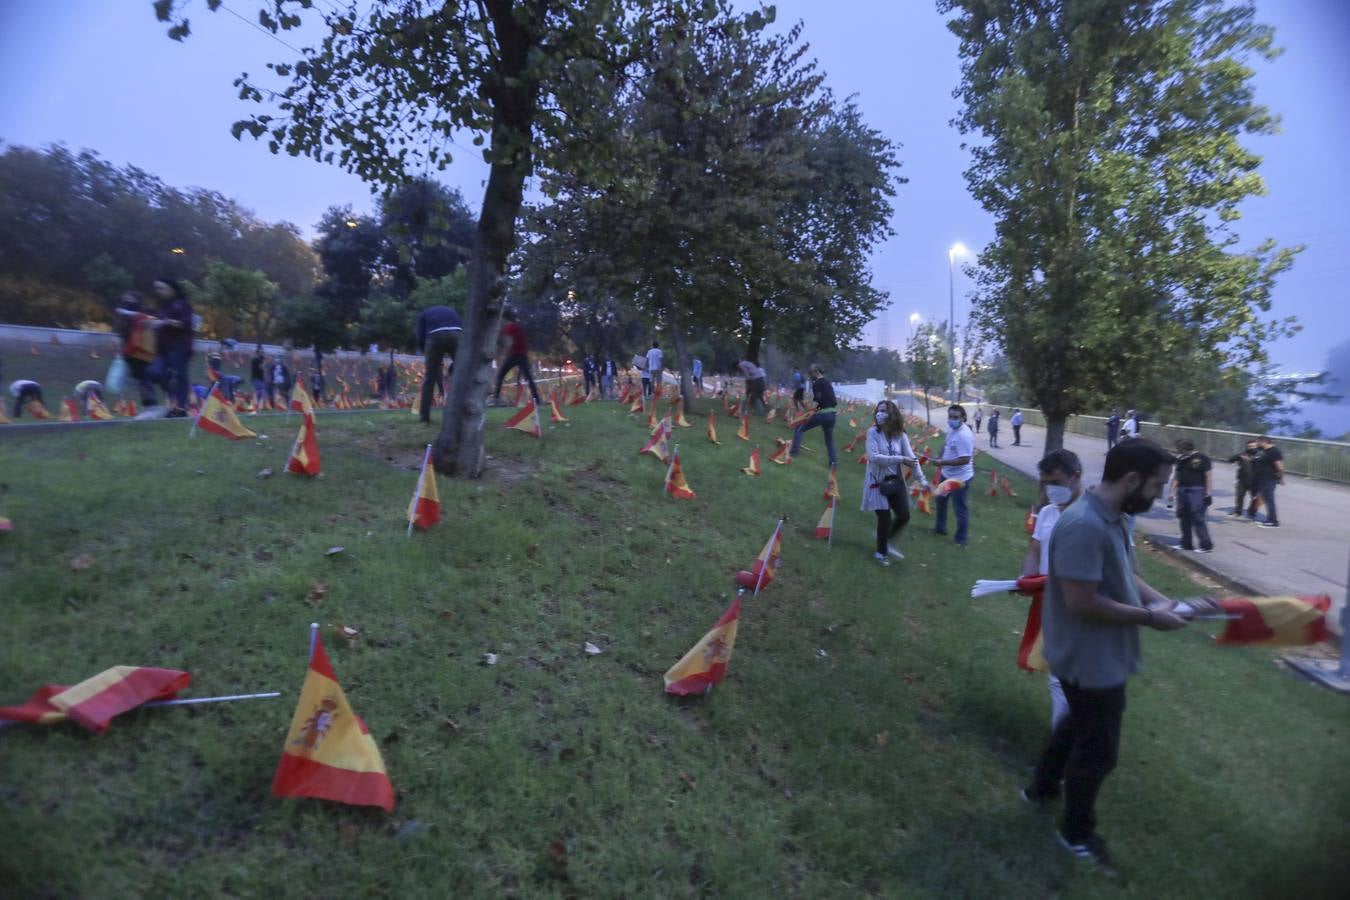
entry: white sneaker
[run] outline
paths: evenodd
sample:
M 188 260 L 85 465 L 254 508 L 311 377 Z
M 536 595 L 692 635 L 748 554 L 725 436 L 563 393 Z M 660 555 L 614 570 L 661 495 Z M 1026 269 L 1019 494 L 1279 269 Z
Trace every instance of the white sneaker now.
M 167 405 L 160 405 L 144 410 L 134 417 L 137 420 L 147 420 L 165 418 L 169 408 Z
M 897 559 L 903 560 L 904 556 L 897 546 L 892 545 L 888 545 L 888 554 Z
M 878 553 L 874 554 L 874 559 L 882 566 L 887 567 L 890 565 L 889 560 L 886 555 Z

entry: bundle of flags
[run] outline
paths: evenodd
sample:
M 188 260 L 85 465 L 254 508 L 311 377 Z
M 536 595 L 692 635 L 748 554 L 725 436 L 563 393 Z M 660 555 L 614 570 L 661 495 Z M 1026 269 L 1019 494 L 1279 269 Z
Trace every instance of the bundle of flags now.
M 783 521 L 780 518 L 770 538 L 756 559 L 750 571 L 739 571 L 735 577 L 736 583 L 741 587 L 752 592 L 756 595 L 773 581 L 781 554 L 781 533 Z
M 354 713 L 333 670 L 322 643 L 316 634 L 305 680 L 284 744 L 271 789 L 274 796 L 319 798 L 354 805 L 377 806 L 391 812 L 395 804 L 395 795 L 378 747 L 362 718 Z
M 409 505 L 407 514 L 409 536 L 414 527 L 425 530 L 440 521 L 440 504 L 434 469 L 431 465 L 432 446 L 428 443 L 415 492 Z
M 724 680 L 734 646 L 741 605 L 739 593 L 730 606 L 709 631 L 664 675 L 665 692 L 675 695 L 705 694 L 714 685 Z
M 191 683 L 191 675 L 185 671 L 147 667 L 115 666 L 73 686 L 44 684 L 23 704 L 0 708 L 0 721 L 51 724 L 69 719 L 87 729 L 97 732 L 106 731 L 113 717 L 148 702 L 172 698 Z

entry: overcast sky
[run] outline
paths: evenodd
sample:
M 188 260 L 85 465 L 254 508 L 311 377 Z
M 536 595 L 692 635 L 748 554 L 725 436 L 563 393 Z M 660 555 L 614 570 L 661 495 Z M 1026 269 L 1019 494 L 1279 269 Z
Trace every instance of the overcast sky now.
M 229 125 L 254 108 L 237 100 L 231 81 L 242 71 L 263 72 L 263 63 L 295 58 L 276 39 L 230 13 L 253 18 L 255 0 L 230 0 L 214 15 L 199 0 L 190 7 L 194 35 L 183 44 L 168 41 L 147 0 L 0 0 L 0 141 L 35 146 L 57 142 L 97 151 L 115 164 L 133 163 L 175 186 L 205 186 L 236 198 L 267 220 L 288 219 L 309 233 L 329 204 L 350 203 L 361 211 L 372 207 L 370 192 L 357 178 L 320 163 L 268 154 L 264 145 L 230 138 Z M 867 342 L 900 347 L 908 336 L 910 314 L 946 319 L 948 303 L 947 247 L 957 240 L 976 250 L 992 236 L 992 220 L 966 194 L 960 136 L 948 124 L 958 108 L 951 94 L 959 79 L 957 47 L 930 0 L 784 0 L 777 4 L 779 28 L 802 20 L 806 38 L 837 96 L 856 94 L 867 121 L 901 146 L 902 174 L 909 178 L 895 199 L 894 235 L 872 259 L 876 284 L 891 293 L 892 308 L 868 328 Z M 1256 69 L 1257 96 L 1283 119 L 1283 133 L 1255 140 L 1270 195 L 1247 202 L 1239 229 L 1245 247 L 1271 236 L 1283 245 L 1306 244 L 1307 249 L 1276 287 L 1273 315 L 1298 317 L 1304 331 L 1270 349 L 1275 363 L 1292 372 L 1335 366 L 1328 353 L 1350 337 L 1350 164 L 1350 3 L 1345 0 L 1256 0 L 1260 20 L 1274 26 L 1285 55 Z M 478 206 L 486 167 L 467 151 L 441 177 Z M 968 281 L 957 272 L 957 321 L 965 318 Z M 300 47 L 302 39 L 283 33 L 283 40 Z M 1323 427 L 1350 429 L 1350 410 L 1343 423 Z

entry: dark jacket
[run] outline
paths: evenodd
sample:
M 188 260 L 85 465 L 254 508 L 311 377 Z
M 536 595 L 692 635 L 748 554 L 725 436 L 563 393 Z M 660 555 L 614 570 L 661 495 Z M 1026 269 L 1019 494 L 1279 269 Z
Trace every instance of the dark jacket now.
M 440 329 L 452 329 L 456 331 L 462 330 L 462 321 L 459 314 L 452 308 L 444 306 L 432 306 L 424 310 L 419 316 L 416 327 L 416 339 L 419 352 L 425 352 L 425 346 L 427 335 Z
M 812 382 L 811 387 L 814 400 L 820 411 L 834 408 L 837 403 L 835 393 L 831 384 L 826 378 L 820 377 Z

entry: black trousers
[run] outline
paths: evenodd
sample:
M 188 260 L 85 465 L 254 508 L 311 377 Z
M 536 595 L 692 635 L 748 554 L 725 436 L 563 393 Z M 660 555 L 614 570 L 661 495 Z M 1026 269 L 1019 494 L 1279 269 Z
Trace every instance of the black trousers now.
M 907 494 L 903 491 L 886 498 L 890 508 L 875 511 L 877 518 L 876 549 L 877 554 L 886 554 L 892 537 L 898 536 L 910 520 L 911 516 Z
M 541 405 L 540 396 L 535 384 L 527 356 L 520 354 L 506 357 L 499 371 L 494 394 L 494 398 L 499 397 L 503 381 L 507 373 L 514 368 L 520 368 L 530 388 L 531 394 L 536 406 Z
M 1014 438 L 1014 445 L 1020 445 L 1020 437 L 1021 425 L 1014 425 L 1012 427 Z
M 461 331 L 434 332 L 426 336 L 425 344 L 424 375 L 420 396 L 419 419 L 423 422 L 428 422 L 433 398 L 433 389 L 438 386 L 444 395 L 444 387 L 442 383 L 442 366 L 445 359 L 450 357 L 452 368 Z
M 1101 786 L 1117 762 L 1126 696 L 1126 685 L 1102 689 L 1085 689 L 1067 680 L 1060 679 L 1070 710 L 1052 734 L 1049 743 L 1037 767 L 1030 793 L 1040 796 L 1051 796 L 1057 793 L 1061 779 L 1065 786 L 1065 812 L 1063 835 L 1069 842 L 1077 843 L 1094 836 L 1096 827 L 1095 802 Z

